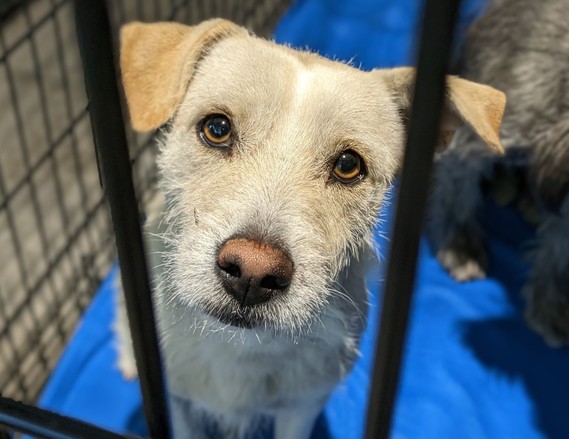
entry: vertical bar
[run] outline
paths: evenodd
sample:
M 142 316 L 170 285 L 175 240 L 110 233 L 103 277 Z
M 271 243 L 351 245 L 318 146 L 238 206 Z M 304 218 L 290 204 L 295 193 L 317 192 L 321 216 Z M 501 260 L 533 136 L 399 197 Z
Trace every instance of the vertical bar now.
M 145 20 L 145 16 L 144 9 L 143 0 L 138 0 L 137 3 L 137 9 L 138 19 L 143 21 Z
M 427 0 L 424 12 L 416 82 L 405 156 L 396 208 L 396 214 L 381 313 L 380 331 L 376 346 L 372 385 L 368 408 L 366 439 L 385 439 L 389 437 L 400 372 L 401 361 L 414 285 L 420 236 L 430 186 L 433 156 L 439 134 L 439 129 L 444 102 L 445 80 L 460 0 Z
M 157 21 L 161 20 L 161 15 L 162 17 L 161 10 L 161 0 L 154 0 L 154 20 Z
M 76 180 L 78 183 L 83 212 L 89 212 L 87 186 L 85 180 L 79 153 L 80 148 L 76 132 L 77 125 L 81 124 L 82 119 L 77 119 L 73 114 L 72 96 L 69 76 L 68 59 L 64 46 L 64 40 L 62 35 L 62 31 L 57 9 L 57 5 L 56 0 L 51 0 L 51 5 L 54 11 L 52 22 L 56 41 L 58 62 L 62 83 L 62 88 L 65 98 L 65 107 L 66 113 L 69 123 L 69 135 L 71 139 L 71 148 Z M 88 248 L 95 249 L 95 244 L 92 231 L 90 229 L 85 232 Z M 117 3 L 121 4 L 124 2 L 120 1 Z
M 25 122 L 25 118 L 21 110 L 21 101 L 17 85 L 17 79 L 13 71 L 11 60 L 6 57 L 4 65 L 14 117 L 16 121 L 17 132 L 24 164 L 26 171 L 25 180 L 29 186 L 31 204 L 34 211 L 35 221 L 38 227 L 38 232 L 41 248 L 41 252 L 45 257 L 49 258 L 50 254 L 46 228 L 37 188 L 33 180 L 33 176 L 31 171 L 32 165 L 29 143 L 26 135 Z M 21 229 L 17 220 L 17 215 L 13 213 L 11 216 L 16 220 L 9 223 L 11 233 L 15 246 L 17 237 L 21 235 Z M 39 333 L 40 325 L 39 323 L 40 319 L 34 307 L 30 307 L 30 315 L 33 320 L 36 332 Z M 38 343 L 39 356 L 42 366 L 47 369 L 48 361 L 45 350 Z M 21 267 L 25 267 L 26 263 L 26 256 L 22 246 L 20 244 L 21 255 L 18 261 L 22 277 L 25 273 Z M 0 49 L 5 55 L 8 51 L 3 29 L 0 28 Z M 57 300 L 57 294 L 51 278 L 47 284 L 53 300 Z M 24 284 L 27 288 L 29 276 L 22 278 Z M 10 212 L 12 208 L 7 203 L 5 211 Z M 31 37 L 31 26 L 26 37 Z M 31 301 L 31 296 L 26 299 Z M 4 188 L 2 191 L 5 194 Z
M 170 427 L 164 379 L 148 275 L 128 152 L 128 148 L 117 80 L 110 25 L 106 2 L 102 0 L 75 0 L 78 42 L 84 66 L 86 90 L 90 105 L 90 113 L 104 189 L 109 203 L 119 258 L 124 292 L 143 399 L 145 413 L 151 437 L 158 439 L 170 438 Z
M 16 380 L 22 398 L 26 400 L 30 398 L 29 388 L 18 373 L 14 366 L 21 364 L 23 356 L 21 352 L 24 349 L 16 344 L 8 329 L 9 322 L 3 307 L 3 303 L 0 303 L 3 325 L 2 331 L 0 331 L 0 338 L 6 338 L 9 342 L 13 349 L 14 356 L 11 362 L 9 375 L 11 380 Z M 23 250 L 19 235 L 17 232 L 15 216 L 12 211 L 12 205 L 7 203 L 5 208 L 6 218 L 17 263 L 20 280 L 26 290 L 29 291 L 29 276 L 23 254 Z M 3 171 L 0 167 L 0 197 L 6 199 L 6 192 Z M 30 296 L 25 302 L 26 306 L 29 304 Z M 0 295 L 7 297 L 3 291 L 0 291 Z M 16 315 L 13 311 L 11 315 Z M 0 386 L 0 390 L 4 387 Z
M 29 42 L 31 51 L 35 82 L 38 89 L 41 113 L 44 127 L 45 139 L 49 153 L 49 160 L 51 164 L 51 174 L 53 177 L 58 210 L 60 215 L 62 227 L 66 240 L 70 240 L 70 222 L 64 199 L 64 192 L 59 169 L 55 153 L 57 145 L 54 139 L 51 123 L 52 119 L 50 116 L 50 107 L 48 103 L 48 94 L 44 79 L 37 41 L 37 31 L 29 34 Z M 55 315 L 50 316 L 50 319 L 56 327 L 58 336 L 63 346 L 67 339 L 67 335 L 63 327 L 62 320 L 59 316 L 56 311 Z M 23 4 L 23 12 L 28 28 L 32 28 L 33 24 L 30 8 L 28 4 Z M 51 275 L 48 283 L 53 302 L 63 302 L 57 293 Z M 68 263 L 73 272 L 77 269 L 74 259 L 69 254 Z M 30 170 L 29 180 L 31 185 L 35 186 L 33 172 Z M 39 333 L 41 326 L 39 319 L 34 322 L 36 326 L 36 329 Z M 46 354 L 42 353 L 46 347 L 39 344 L 42 350 L 41 356 L 42 364 Z M 45 243 L 45 257 L 50 253 L 47 252 L 49 243 Z M 35 215 L 40 216 L 47 212 L 39 210 Z M 44 370 L 49 369 L 47 360 L 43 366 Z M 40 187 L 36 192 L 42 192 Z M 54 15 L 57 10 L 54 8 Z

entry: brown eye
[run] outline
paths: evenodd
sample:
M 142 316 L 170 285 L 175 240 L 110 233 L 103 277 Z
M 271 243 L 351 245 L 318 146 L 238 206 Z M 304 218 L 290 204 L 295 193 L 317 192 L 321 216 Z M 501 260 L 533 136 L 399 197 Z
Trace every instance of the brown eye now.
M 207 117 L 201 125 L 200 134 L 202 140 L 211 146 L 217 147 L 222 146 L 229 146 L 232 135 L 231 124 L 227 116 L 219 114 L 215 114 Z
M 339 157 L 335 163 L 333 173 L 334 178 L 343 183 L 349 184 L 359 181 L 364 176 L 362 159 L 355 152 L 349 151 L 344 151 Z

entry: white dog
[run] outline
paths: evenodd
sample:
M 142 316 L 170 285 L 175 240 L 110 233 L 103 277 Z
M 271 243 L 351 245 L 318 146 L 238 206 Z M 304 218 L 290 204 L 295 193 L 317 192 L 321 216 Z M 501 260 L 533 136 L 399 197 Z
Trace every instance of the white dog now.
M 132 123 L 136 130 L 149 131 L 169 123 L 159 154 L 160 186 L 164 199 L 147 226 L 161 338 L 173 411 L 175 435 L 179 438 L 205 438 L 212 427 L 225 437 L 249 437 L 265 419 L 273 419 L 276 439 L 307 439 L 314 422 L 334 387 L 348 373 L 358 355 L 358 343 L 367 315 L 367 295 L 364 279 L 370 263 L 376 261 L 372 230 L 383 197 L 400 165 L 404 142 L 406 115 L 411 99 L 414 71 L 408 68 L 366 72 L 307 52 L 296 51 L 256 37 L 243 28 L 224 20 L 210 20 L 193 27 L 173 23 L 129 24 L 121 32 L 121 70 Z M 503 94 L 489 87 L 450 77 L 443 138 L 447 138 L 460 119 L 472 126 L 485 142 L 500 151 L 498 132 L 505 101 Z M 124 314 L 118 324 L 122 337 L 121 366 L 126 375 L 135 373 Z

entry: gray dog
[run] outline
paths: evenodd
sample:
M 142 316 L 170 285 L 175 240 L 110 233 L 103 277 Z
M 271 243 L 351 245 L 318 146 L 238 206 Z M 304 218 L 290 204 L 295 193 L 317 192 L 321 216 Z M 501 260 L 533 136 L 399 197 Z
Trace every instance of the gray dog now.
M 569 3 L 565 0 L 498 0 L 491 3 L 487 10 L 469 32 L 466 50 L 466 78 L 489 84 L 506 92 L 508 102 L 501 132 L 501 139 L 506 150 L 506 156 L 491 155 L 470 129 L 462 129 L 453 140 L 460 148 L 451 148 L 440 157 L 432 203 L 428 232 L 439 259 L 455 279 L 462 281 L 484 277 L 487 263 L 484 234 L 477 220 L 485 192 L 501 205 L 516 206 L 527 220 L 537 225 L 537 239 L 530 255 L 532 264 L 531 273 L 523 291 L 527 304 L 526 317 L 528 324 L 552 346 L 569 345 L 569 198 L 568 194 L 569 170 L 569 15 Z

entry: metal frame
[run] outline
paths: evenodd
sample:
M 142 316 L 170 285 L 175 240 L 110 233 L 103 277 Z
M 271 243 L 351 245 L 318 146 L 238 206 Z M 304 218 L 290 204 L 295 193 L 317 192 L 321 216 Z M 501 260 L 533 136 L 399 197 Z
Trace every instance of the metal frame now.
M 170 427 L 162 366 L 150 287 L 138 210 L 131 173 L 128 146 L 117 81 L 110 20 L 105 1 L 76 0 L 77 35 L 84 67 L 86 90 L 90 105 L 90 113 L 103 187 L 109 204 L 120 264 L 122 284 L 124 293 L 143 399 L 145 413 L 151 438 L 170 438 Z
M 380 331 L 377 340 L 367 418 L 366 439 L 387 439 L 389 435 L 398 386 L 403 349 L 407 330 L 409 313 L 415 283 L 417 258 L 422 226 L 429 192 L 434 153 L 439 136 L 441 119 L 445 95 L 445 77 L 448 67 L 460 0 L 427 0 L 423 18 L 415 88 L 399 191 L 396 207 L 396 214 L 389 254 L 387 274 L 380 319 Z
M 94 155 L 77 51 L 69 34 L 74 29 L 68 17 L 72 5 L 71 0 L 42 0 L 41 9 L 37 8 L 39 1 L 23 0 L 0 1 L 0 135 L 3 139 L 0 157 L 0 226 L 2 233 L 0 260 L 0 388 L 9 395 L 30 402 L 36 398 L 50 370 L 54 367 L 74 328 L 116 256 L 112 243 L 112 228 L 106 216 L 104 200 L 96 179 L 96 169 L 89 165 Z
M 378 337 L 371 395 L 368 410 L 366 439 L 384 439 L 389 436 L 398 383 L 400 365 L 414 283 L 418 246 L 429 186 L 432 162 L 444 100 L 444 76 L 447 69 L 459 0 L 428 0 L 424 17 L 414 101 L 397 204 L 397 210 L 382 309 L 380 333 Z M 76 0 L 76 14 L 79 40 L 85 69 L 85 78 L 90 105 L 90 113 L 105 192 L 110 205 L 124 288 L 147 420 L 151 438 L 167 439 L 171 436 L 159 350 L 136 201 L 130 171 L 130 164 L 114 64 L 109 18 L 105 0 Z M 44 438 L 119 438 L 124 437 L 85 423 L 0 397 L 0 425 Z
M 63 439 L 125 439 L 127 436 L 122 436 L 92 425 L 67 417 L 5 398 L 0 397 L 0 425 L 4 425 L 21 432 L 40 438 Z

